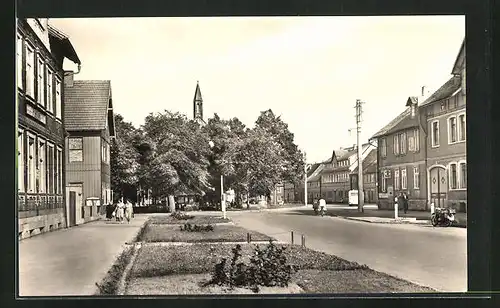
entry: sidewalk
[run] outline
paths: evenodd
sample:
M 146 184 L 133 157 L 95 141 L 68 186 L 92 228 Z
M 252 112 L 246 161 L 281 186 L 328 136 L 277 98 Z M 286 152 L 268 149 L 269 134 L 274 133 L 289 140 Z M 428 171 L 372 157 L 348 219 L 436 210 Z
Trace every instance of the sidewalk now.
M 358 212 L 356 208 L 346 210 L 339 210 L 333 209 L 328 211 L 328 215 L 358 220 L 373 222 L 378 222 L 380 223 L 387 222 L 398 223 L 394 221 L 394 211 L 388 210 L 369 210 L 365 209 L 363 213 Z M 402 219 L 408 218 L 413 220 L 416 219 L 416 221 L 409 223 L 416 223 L 421 224 L 430 223 L 430 212 L 424 211 L 409 211 L 405 215 L 401 210 L 398 213 L 399 218 L 404 218 Z M 461 227 L 466 228 L 467 221 L 467 217 L 466 213 L 456 213 L 456 217 L 458 221 L 457 227 Z
M 112 265 L 118 255 L 123 251 L 126 241 L 132 241 L 149 215 L 136 215 L 130 224 L 120 224 L 103 220 L 93 222 L 67 229 L 46 233 L 23 240 L 19 242 L 19 273 L 18 277 L 19 289 L 19 296 L 65 296 L 92 295 L 96 289 L 95 282 L 100 282 Z

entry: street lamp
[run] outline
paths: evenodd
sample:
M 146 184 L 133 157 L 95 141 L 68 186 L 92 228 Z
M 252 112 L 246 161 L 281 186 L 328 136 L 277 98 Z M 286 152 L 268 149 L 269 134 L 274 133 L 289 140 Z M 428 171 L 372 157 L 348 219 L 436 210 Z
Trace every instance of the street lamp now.
M 222 172 L 220 176 L 221 184 L 221 207 L 223 214 L 223 218 L 226 219 L 226 207 L 224 198 L 223 181 L 223 175 Z M 209 143 L 210 148 L 212 148 L 215 146 L 214 142 L 210 140 Z

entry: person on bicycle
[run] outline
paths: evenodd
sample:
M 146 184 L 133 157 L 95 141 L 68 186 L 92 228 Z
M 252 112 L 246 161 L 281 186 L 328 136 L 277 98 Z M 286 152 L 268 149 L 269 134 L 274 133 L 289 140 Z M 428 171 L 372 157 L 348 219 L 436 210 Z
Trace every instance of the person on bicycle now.
M 325 199 L 321 198 L 319 201 L 319 208 L 320 212 L 324 212 L 322 213 L 326 212 L 326 203 Z

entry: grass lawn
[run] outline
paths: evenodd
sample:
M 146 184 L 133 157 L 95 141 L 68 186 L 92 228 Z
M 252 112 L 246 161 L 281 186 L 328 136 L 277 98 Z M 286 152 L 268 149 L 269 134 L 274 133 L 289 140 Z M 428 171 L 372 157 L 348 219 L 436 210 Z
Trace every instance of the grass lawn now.
M 201 224 L 207 224 L 228 223 L 232 220 L 225 218 L 221 217 L 207 216 L 194 216 L 193 218 L 185 220 L 179 220 L 174 218 L 169 215 L 163 215 L 161 216 L 153 216 L 147 221 L 151 224 L 183 224 L 188 223 L 200 225 Z M 191 216 L 188 212 L 187 215 Z
M 202 232 L 195 232 L 181 231 L 179 225 L 159 224 L 152 224 L 148 223 L 145 227 L 144 231 L 138 239 L 138 241 L 153 242 L 228 242 L 247 241 L 247 233 L 250 233 L 252 241 L 266 241 L 271 239 L 269 236 L 232 225 L 218 225 L 214 226 L 214 231 Z
M 208 280 L 215 265 L 222 258 L 230 258 L 233 245 L 211 244 L 195 244 L 187 246 L 143 246 L 139 252 L 135 263 L 131 271 L 127 291 L 128 295 L 194 294 L 253 294 L 250 290 L 242 288 L 231 290 L 216 286 L 200 287 L 199 283 Z M 298 246 L 286 245 L 288 262 L 294 265 L 298 272 L 293 275 L 292 283 L 286 288 L 261 288 L 260 294 L 287 293 L 366 293 L 397 292 L 433 292 L 433 290 L 381 273 L 374 271 L 363 265 L 320 252 Z M 255 244 L 242 245 L 243 262 L 247 262 L 250 254 L 255 248 Z

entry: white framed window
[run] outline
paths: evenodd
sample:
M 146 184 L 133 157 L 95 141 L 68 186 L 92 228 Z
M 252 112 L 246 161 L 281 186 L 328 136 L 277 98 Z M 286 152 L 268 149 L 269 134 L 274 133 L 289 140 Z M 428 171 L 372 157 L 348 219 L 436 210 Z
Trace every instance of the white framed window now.
M 395 136 L 394 134 L 393 141 L 393 152 L 395 155 L 399 155 L 400 153 L 399 145 L 400 145 L 399 139 L 399 135 L 397 133 Z
M 48 67 L 47 70 L 47 86 L 46 84 L 47 90 L 47 96 L 46 101 L 47 109 L 50 113 L 54 114 L 54 109 L 53 90 L 53 72 Z
M 44 139 L 38 138 L 38 157 L 37 161 L 38 165 L 38 181 L 39 187 L 38 185 L 38 190 L 41 194 L 46 192 L 47 184 L 47 177 L 46 156 L 46 143 Z
M 56 178 L 57 188 L 56 193 L 58 194 L 62 194 L 62 186 L 63 188 L 62 180 L 63 170 L 62 172 L 63 162 L 62 148 L 57 147 L 56 163 L 57 167 Z
M 403 190 L 407 189 L 407 172 L 406 168 L 401 170 L 401 187 Z
M 24 169 L 25 167 L 25 162 L 24 164 L 25 159 L 24 156 L 25 152 L 24 147 L 24 131 L 22 130 L 18 130 L 18 165 L 17 163 L 18 169 L 18 189 L 20 192 L 24 192 L 25 188 L 24 186 L 25 182 L 25 178 L 24 177 L 25 173 Z
M 439 147 L 440 142 L 439 133 L 439 122 L 440 121 L 436 120 L 431 123 L 431 146 L 434 147 Z
M 29 133 L 27 135 L 27 192 L 32 193 L 36 192 L 35 191 L 36 179 L 36 151 L 35 136 Z
M 408 141 L 408 150 L 411 152 L 418 152 L 419 150 L 419 130 L 417 129 L 415 129 L 409 132 Z
M 420 182 L 419 167 L 414 167 L 413 170 L 413 183 L 414 189 L 419 189 Z
M 458 141 L 465 141 L 466 139 L 466 116 L 464 112 L 463 114 L 459 114 L 457 118 L 458 118 Z
M 69 162 L 82 162 L 83 160 L 83 138 L 79 137 L 75 138 L 70 138 L 68 139 L 69 145 Z
M 459 188 L 462 189 L 466 189 L 467 187 L 467 163 L 463 161 L 461 162 L 459 162 Z
M 45 67 L 43 59 L 39 57 L 37 63 L 37 102 L 41 105 L 45 107 L 45 94 L 44 90 L 45 88 Z
M 48 171 L 47 173 L 48 191 L 46 191 L 50 194 L 55 194 L 55 149 L 54 144 L 51 143 L 47 143 L 47 167 Z
M 380 141 L 380 153 L 381 157 L 386 157 L 387 155 L 387 147 L 386 138 L 381 138 Z
M 387 179 L 384 175 L 384 173 L 381 173 L 381 192 L 387 192 Z
M 55 84 L 56 88 L 55 90 L 56 92 L 55 99 L 56 97 L 56 116 L 58 119 L 62 119 L 62 110 L 61 91 L 62 91 L 61 86 L 61 79 L 60 81 L 57 77 Z
M 400 153 L 401 155 L 405 155 L 407 152 L 407 138 L 406 132 L 402 132 L 404 133 L 401 133 L 399 138 L 400 140 Z
M 449 188 L 450 190 L 459 188 L 458 187 L 458 177 L 457 164 L 455 163 L 451 163 L 449 166 Z
M 453 116 L 448 118 L 448 144 L 452 144 L 457 142 L 457 117 L 455 116 Z
M 35 92 L 34 94 L 35 86 L 35 57 L 34 48 L 27 44 L 26 47 L 26 66 L 25 70 L 26 82 L 26 94 L 33 98 L 35 97 Z
M 400 181 L 399 170 L 395 170 L 394 173 L 394 188 L 395 190 L 399 190 L 400 188 Z
M 22 36 L 19 34 L 17 34 L 16 49 L 16 72 L 17 76 L 16 80 L 18 88 L 24 89 L 23 88 L 22 76 L 23 72 L 23 51 L 24 47 L 23 40 Z

